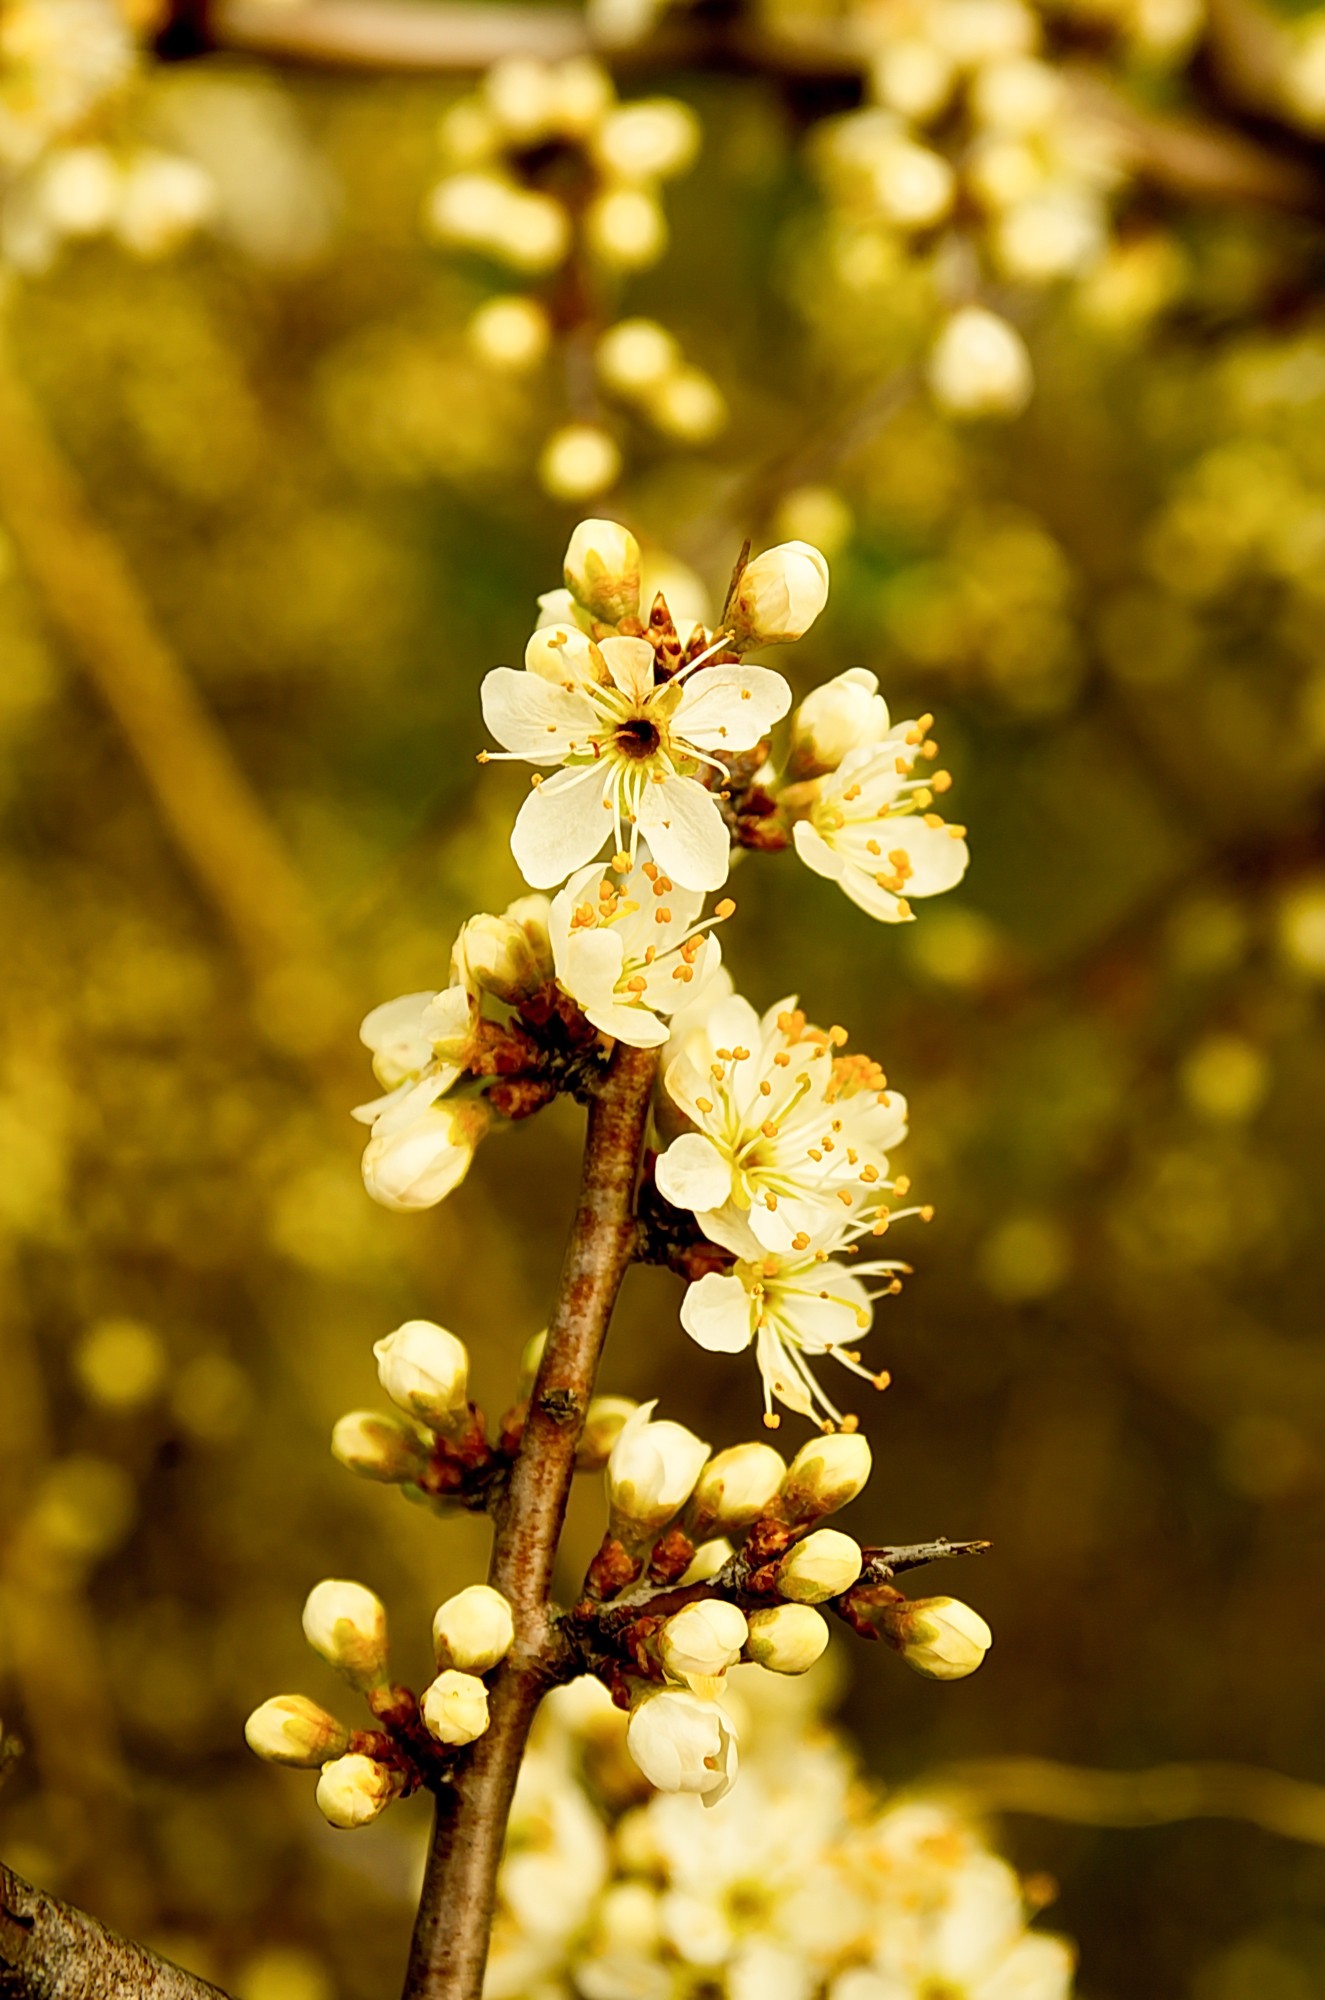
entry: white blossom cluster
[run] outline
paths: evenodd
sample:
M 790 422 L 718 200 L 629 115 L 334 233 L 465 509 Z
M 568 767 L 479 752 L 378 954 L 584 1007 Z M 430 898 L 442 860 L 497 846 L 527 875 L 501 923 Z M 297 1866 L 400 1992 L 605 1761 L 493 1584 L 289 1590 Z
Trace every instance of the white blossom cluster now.
M 0 253 L 8 264 L 24 271 L 45 271 L 66 243 L 107 237 L 133 255 L 150 259 L 169 254 L 209 219 L 214 201 L 212 182 L 195 162 L 137 140 L 123 126 L 126 101 L 140 67 L 131 9 L 116 0 L 8 0 L 0 14 Z
M 574 1683 L 546 1701 L 520 1779 L 506 1852 L 486 2000 L 819 2000 L 1053 2000 L 1069 2000 L 1074 1958 L 1065 1940 L 1027 1927 L 1034 1906 L 1018 1878 L 955 1807 L 917 1793 L 884 1801 L 865 1784 L 844 1743 L 816 1714 L 823 1691 L 818 1674 L 789 1682 L 737 1667 L 720 1705 L 728 1727 L 740 1732 L 744 1755 L 742 1783 L 719 1811 L 707 1813 L 685 1795 L 643 1797 L 624 1748 L 625 1721 L 593 1680 Z
M 616 434 L 598 397 L 643 420 L 661 435 L 691 444 L 707 441 L 727 422 L 725 400 L 708 374 L 687 361 L 674 335 L 656 321 L 602 310 L 624 279 L 657 263 L 669 241 L 660 188 L 692 165 L 700 144 L 700 124 L 689 106 L 665 96 L 620 103 L 609 71 L 587 56 L 555 64 L 514 56 L 490 68 L 476 92 L 457 101 L 441 120 L 440 137 L 447 170 L 428 196 L 425 218 L 433 237 L 452 248 L 468 250 L 515 274 L 522 289 L 495 294 L 476 312 L 470 326 L 471 342 L 485 364 L 511 374 L 528 374 L 540 367 L 556 339 L 595 323 L 591 397 L 582 410 L 547 437 L 539 465 L 546 489 L 570 501 L 592 497 L 613 485 L 622 464 Z

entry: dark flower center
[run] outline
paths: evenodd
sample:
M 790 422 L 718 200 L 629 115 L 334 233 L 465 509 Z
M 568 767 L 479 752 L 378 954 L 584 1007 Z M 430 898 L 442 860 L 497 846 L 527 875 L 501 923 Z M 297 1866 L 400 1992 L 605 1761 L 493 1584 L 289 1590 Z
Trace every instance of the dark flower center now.
M 649 757 L 659 748 L 660 734 L 656 725 L 646 718 L 640 717 L 623 722 L 616 730 L 615 737 L 616 746 L 621 754 L 629 758 L 642 759 Z

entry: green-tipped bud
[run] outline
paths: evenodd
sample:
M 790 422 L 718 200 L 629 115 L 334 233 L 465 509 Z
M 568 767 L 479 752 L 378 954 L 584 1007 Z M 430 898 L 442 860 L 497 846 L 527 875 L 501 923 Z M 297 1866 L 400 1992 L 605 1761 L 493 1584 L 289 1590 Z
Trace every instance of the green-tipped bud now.
M 946 1596 L 887 1605 L 875 1617 L 881 1636 L 898 1651 L 909 1666 L 926 1677 L 941 1680 L 957 1680 L 977 1671 L 993 1641 L 993 1634 L 984 1619 L 968 1605 Z
M 602 622 L 615 625 L 624 617 L 638 615 L 640 584 L 640 550 L 634 536 L 620 524 L 600 519 L 582 521 L 573 532 L 564 560 L 564 580 L 576 601 Z
M 270 1698 L 250 1715 L 245 1725 L 245 1738 L 251 1750 L 266 1761 L 294 1768 L 315 1769 L 347 1750 L 351 1734 L 336 1718 L 303 1695 L 284 1695 Z
M 468 1354 L 461 1340 L 443 1328 L 425 1320 L 411 1320 L 374 1345 L 382 1386 L 393 1402 L 432 1430 L 447 1435 L 463 1428 L 468 1418 Z
M 711 1580 L 720 1571 L 735 1552 L 732 1542 L 723 1535 L 702 1542 L 695 1550 L 692 1560 L 679 1580 L 682 1585 Z
M 741 1531 L 761 1516 L 780 1489 L 787 1469 L 779 1452 L 760 1442 L 748 1442 L 725 1449 L 706 1463 L 697 1482 L 691 1504 L 691 1526 L 696 1537 Z
M 483 1682 L 476 1675 L 447 1668 L 431 1683 L 422 1699 L 421 1710 L 425 1726 L 437 1742 L 458 1748 L 478 1739 L 489 1727 L 488 1694 Z
M 351 1753 L 329 1762 L 323 1767 L 316 1790 L 316 1804 L 326 1820 L 335 1828 L 349 1830 L 370 1824 L 400 1795 L 405 1780 L 400 1772 L 361 1753 Z
M 484 1583 L 465 1588 L 442 1604 L 435 1614 L 431 1631 L 438 1668 L 456 1668 L 470 1675 L 482 1675 L 492 1670 L 505 1656 L 514 1639 L 513 1613 L 505 1596 Z
M 737 1606 L 713 1597 L 688 1604 L 664 1622 L 657 1640 L 659 1658 L 669 1676 L 703 1693 L 712 1692 L 712 1684 L 739 1659 L 748 1631 L 746 1618 Z
M 310 1646 L 353 1686 L 365 1693 L 383 1684 L 387 1677 L 387 1628 L 385 1608 L 373 1592 L 353 1581 L 323 1580 L 310 1593 L 303 1611 L 303 1631 Z
M 828 1644 L 829 1632 L 826 1621 L 816 1609 L 806 1603 L 786 1603 L 755 1612 L 750 1618 L 744 1657 L 774 1672 L 789 1675 L 803 1674 L 820 1658 Z
M 536 993 L 552 975 L 552 956 L 546 928 L 547 897 L 529 897 L 516 906 L 521 916 L 480 914 L 465 923 L 453 949 L 452 966 L 454 978 L 462 984 L 488 992 L 503 1003 L 515 1005 Z M 538 919 L 542 915 L 541 936 Z
M 784 1515 L 791 1524 L 799 1525 L 838 1511 L 858 1496 L 869 1478 L 873 1459 L 867 1439 L 860 1433 L 838 1432 L 814 1438 L 800 1449 L 787 1472 L 781 1489 Z
M 639 1407 L 624 1424 L 610 1454 L 606 1475 L 610 1512 L 610 1534 L 627 1546 L 638 1545 L 659 1533 L 685 1507 L 709 1453 L 709 1447 L 681 1425 L 667 1420 L 651 1422 L 656 1400 Z
M 585 1426 L 576 1454 L 575 1467 L 579 1472 L 595 1472 L 603 1470 L 626 1422 L 635 1412 L 639 1405 L 633 1399 L 619 1396 L 597 1396 L 589 1404 Z
M 353 1411 L 339 1419 L 332 1432 L 331 1451 L 340 1463 L 359 1476 L 387 1483 L 401 1484 L 417 1480 L 429 1464 L 430 1445 L 408 1418 L 391 1412 Z
M 829 567 L 822 553 L 805 541 L 791 541 L 767 550 L 748 563 L 739 581 L 729 615 L 736 643 L 741 649 L 799 640 L 823 610 L 829 591 Z
M 862 1549 L 848 1536 L 833 1529 L 820 1529 L 793 1546 L 780 1563 L 777 1575 L 778 1589 L 784 1597 L 795 1602 L 814 1605 L 839 1595 L 857 1581 L 862 1567 Z

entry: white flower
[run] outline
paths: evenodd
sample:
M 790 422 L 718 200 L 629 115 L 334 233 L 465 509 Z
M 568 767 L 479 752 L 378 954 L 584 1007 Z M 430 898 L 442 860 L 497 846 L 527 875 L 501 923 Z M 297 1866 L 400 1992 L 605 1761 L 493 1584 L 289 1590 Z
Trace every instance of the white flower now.
M 297 1768 L 316 1768 L 347 1750 L 350 1739 L 349 1731 L 321 1707 L 300 1694 L 272 1697 L 250 1715 L 245 1725 L 245 1739 L 252 1751 L 266 1761 Z
M 618 856 L 627 842 L 632 864 L 642 837 L 665 874 L 686 889 L 716 889 L 727 879 L 730 840 L 716 799 L 692 773 L 703 765 L 726 776 L 722 756 L 752 749 L 790 706 L 790 690 L 781 676 L 759 666 L 708 663 L 704 654 L 662 683 L 655 682 L 653 648 L 642 638 L 611 637 L 583 652 L 583 635 L 566 630 L 564 649 L 565 675 L 559 684 L 539 672 L 498 667 L 486 676 L 481 690 L 485 720 L 509 757 L 544 767 L 563 767 L 535 786 L 517 818 L 510 845 L 522 872 L 534 887 L 551 887 L 596 858 L 611 837 Z
M 696 1213 L 706 1235 L 740 1255 L 751 1235 L 758 1247 L 777 1252 L 803 1249 L 847 1215 L 877 1210 L 892 1186 L 887 1177 L 887 1150 L 905 1136 L 906 1100 L 885 1088 L 886 1078 L 867 1058 L 839 1054 L 846 1032 L 813 1028 L 791 1000 L 781 1001 L 760 1018 L 746 1000 L 735 997 L 718 1003 L 666 1071 L 666 1092 L 699 1129 L 677 1137 L 656 1162 L 656 1183 L 669 1203 Z
M 695 1600 L 666 1620 L 658 1636 L 658 1653 L 665 1670 L 673 1678 L 691 1685 L 713 1682 L 738 1660 L 748 1632 L 747 1619 L 738 1607 L 720 1598 Z M 713 1692 L 707 1685 L 701 1685 L 700 1692 Z
M 439 1668 L 456 1668 L 467 1674 L 482 1675 L 492 1670 L 505 1656 L 514 1640 L 514 1623 L 510 1604 L 502 1594 L 484 1583 L 469 1586 L 445 1601 L 433 1616 L 432 1634 L 435 1655 Z
M 835 1529 L 819 1529 L 797 1542 L 778 1565 L 777 1583 L 782 1595 L 793 1602 L 814 1605 L 841 1594 L 857 1582 L 862 1566 L 862 1551 L 852 1538 Z
M 404 1781 L 401 1773 L 363 1754 L 353 1753 L 328 1762 L 322 1770 L 315 1793 L 317 1807 L 334 1828 L 349 1830 L 371 1823 L 401 1794 Z
M 838 1432 L 809 1441 L 794 1457 L 782 1486 L 783 1517 L 798 1525 L 842 1509 L 863 1490 L 873 1466 L 869 1443 L 862 1433 Z
M 971 306 L 960 309 L 946 322 L 932 350 L 928 366 L 929 383 L 938 402 L 958 416 L 1015 416 L 1028 404 L 1034 387 L 1030 357 L 1020 334 L 1007 321 L 981 307 Z
M 780 1256 L 762 1252 L 752 1239 L 729 1273 L 711 1272 L 686 1289 L 680 1315 L 683 1327 L 698 1344 L 710 1352 L 737 1353 L 753 1344 L 763 1381 L 766 1424 L 776 1428 L 773 1399 L 797 1413 L 841 1425 L 845 1418 L 810 1371 L 806 1357 L 830 1356 L 880 1388 L 886 1380 L 863 1367 L 853 1343 L 871 1327 L 874 1297 L 865 1280 L 883 1277 L 882 1292 L 898 1291 L 904 1265 L 892 1260 L 871 1260 L 848 1267 L 830 1258 L 829 1249 L 848 1249 L 857 1236 L 880 1224 L 846 1224 L 839 1236 L 805 1251 Z
M 435 1740 L 445 1745 L 458 1747 L 471 1743 L 487 1731 L 489 1724 L 488 1693 L 483 1681 L 474 1674 L 447 1668 L 437 1676 L 424 1693 L 420 1706 L 424 1724 Z
M 704 985 L 720 964 L 720 947 L 699 919 L 704 899 L 700 892 L 678 888 L 654 862 L 645 859 L 616 887 L 595 863 L 575 874 L 552 903 L 549 921 L 553 955 L 560 985 L 598 1029 L 636 1047 L 660 1046 L 670 1031 L 662 1018 L 683 1002 L 693 984 Z M 728 917 L 735 907 L 728 899 L 718 904 L 711 923 Z
M 934 795 L 947 790 L 951 779 L 941 770 L 924 779 L 911 776 L 917 757 L 934 753 L 924 734 L 933 718 L 924 716 L 917 722 L 898 725 L 882 742 L 849 751 L 835 772 L 801 789 L 784 794 L 784 803 L 805 813 L 792 826 L 798 855 L 814 872 L 836 882 L 853 902 L 881 921 L 901 921 L 911 917 L 910 898 L 942 893 L 960 881 L 970 858 L 962 827 L 946 823 L 932 810 Z
M 660 1791 L 698 1793 L 706 1805 L 715 1805 L 731 1788 L 737 1773 L 737 1737 L 730 1718 L 716 1702 L 703 1700 L 690 1693 L 667 1689 L 643 1695 L 632 1710 L 626 1738 L 628 1751 L 645 1778 Z
M 329 1579 L 318 1583 L 309 1594 L 303 1613 L 303 1631 L 309 1645 L 354 1687 L 367 1692 L 386 1680 L 387 1632 L 385 1608 L 373 1592 L 353 1581 Z
M 699 1537 L 746 1528 L 763 1514 L 781 1489 L 787 1469 L 781 1455 L 766 1443 L 746 1442 L 728 1448 L 707 1461 L 695 1487 L 689 1521 L 692 1534 Z
M 765 551 L 748 563 L 741 575 L 730 614 L 736 642 L 743 648 L 799 640 L 822 611 L 828 597 L 829 573 L 827 561 L 820 551 L 805 541 L 790 541 Z
M 597 619 L 614 626 L 624 617 L 638 615 L 640 592 L 640 548 L 634 536 L 618 523 L 591 518 L 578 524 L 571 537 L 563 563 L 564 582 L 577 603 Z
M 821 1657 L 829 1642 L 828 1626 L 820 1613 L 810 1605 L 784 1602 L 751 1614 L 745 1651 L 748 1659 L 773 1672 L 789 1675 L 803 1674 Z
M 815 688 L 798 707 L 792 717 L 791 769 L 796 776 L 808 777 L 836 769 L 850 751 L 883 742 L 890 729 L 889 710 L 878 690 L 878 677 L 865 668 L 852 668 Z
M 434 1431 L 451 1432 L 463 1427 L 468 1417 L 468 1353 L 463 1343 L 446 1329 L 426 1320 L 410 1320 L 374 1345 L 380 1380 L 386 1392 L 399 1407 Z
M 647 1539 L 671 1521 L 690 1497 L 711 1448 L 683 1426 L 669 1420 L 651 1421 L 656 1399 L 641 1405 L 625 1422 L 610 1454 L 606 1476 L 613 1535 L 626 1542 Z

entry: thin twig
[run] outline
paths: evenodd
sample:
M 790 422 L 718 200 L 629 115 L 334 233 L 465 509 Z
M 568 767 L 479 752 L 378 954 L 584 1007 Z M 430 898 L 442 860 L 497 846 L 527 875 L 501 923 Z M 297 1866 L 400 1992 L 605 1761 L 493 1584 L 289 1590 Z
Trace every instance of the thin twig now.
M 1169 1764 L 1133 1773 L 1085 1769 L 1038 1758 L 995 1758 L 944 1768 L 931 1781 L 943 1790 L 952 1790 L 986 1811 L 1023 1813 L 1078 1824 L 1117 1828 L 1169 1824 L 1200 1817 L 1247 1821 L 1283 1837 L 1325 1846 L 1325 1787 L 1247 1765 L 1216 1762 Z
M 634 1243 L 636 1183 L 658 1053 L 619 1045 L 600 1092 L 590 1109 L 578 1210 L 569 1242 L 543 1360 L 497 1527 L 489 1579 L 511 1602 L 517 1638 L 493 1685 L 490 1726 L 439 1803 L 405 1986 L 405 2000 L 477 2000 L 481 1992 L 502 1842 L 523 1750 L 538 1702 L 554 1677 L 558 1642 L 548 1605 L 553 1566 L 573 1476 L 574 1462 L 613 1306 Z
M 0 1993 L 8 2000 L 226 2000 L 222 1990 L 105 1929 L 94 1918 L 32 1887 L 0 1864 Z

